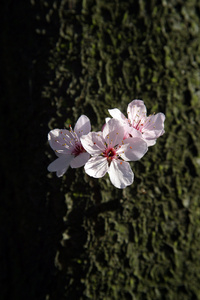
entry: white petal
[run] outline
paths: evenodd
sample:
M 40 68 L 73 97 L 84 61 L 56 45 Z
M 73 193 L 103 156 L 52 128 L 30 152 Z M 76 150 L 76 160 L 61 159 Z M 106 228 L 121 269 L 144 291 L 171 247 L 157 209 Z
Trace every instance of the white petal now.
M 106 123 L 112 118 L 106 117 L 108 118 L 105 118 Z
M 147 143 L 148 147 L 151 146 L 155 145 L 156 141 L 156 139 L 164 134 L 164 127 L 165 115 L 162 113 L 158 113 L 158 114 L 150 116 L 149 116 L 144 124 L 143 133 L 143 137 Z
M 128 124 L 126 125 L 124 125 L 124 131 L 125 131 L 124 135 L 124 139 L 131 137 L 138 137 L 143 138 L 142 135 L 142 133 L 138 130 L 134 128 Z
M 83 146 L 86 151 L 92 155 L 97 155 L 102 153 L 105 149 L 105 143 L 104 139 L 102 135 L 102 132 L 90 132 L 89 134 L 85 135 L 83 135 L 80 139 Z
M 128 162 L 117 160 L 113 160 L 110 165 L 108 172 L 111 182 L 114 186 L 120 189 L 122 189 L 126 187 L 127 186 L 132 184 L 134 179 L 134 175 L 132 171 Z
M 159 114 L 149 116 L 146 121 L 144 125 L 143 131 L 145 134 L 145 138 L 149 136 L 150 138 L 152 137 L 157 138 L 163 134 L 164 134 L 164 127 L 165 115 L 162 113 L 157 113 Z
M 145 139 L 146 142 L 148 147 L 152 146 L 156 144 L 156 139 L 149 139 L 151 140 Z
M 90 176 L 96 178 L 100 178 L 104 176 L 108 170 L 108 163 L 106 158 L 105 157 L 97 156 L 93 156 L 93 157 L 89 159 L 87 163 L 86 163 L 84 168 L 86 173 Z
M 112 147 L 116 146 L 117 144 L 121 144 L 123 140 L 124 136 L 124 129 L 123 124 L 119 121 L 115 119 L 111 119 L 106 123 L 104 128 L 103 131 L 103 136 L 105 140 L 106 144 Z
M 58 139 L 60 133 L 60 129 L 53 129 L 55 130 L 51 130 L 48 134 L 48 140 L 50 145 L 53 150 L 57 150 L 57 147 L 59 147 L 57 143 L 57 139 Z
M 106 122 L 102 127 L 101 131 L 103 131 L 104 128 L 106 124 L 110 119 L 111 121 L 111 118 L 105 118 L 105 122 Z
M 124 140 L 124 143 L 118 151 L 117 149 L 117 154 L 121 156 L 120 157 L 126 161 L 136 161 L 140 159 L 144 156 L 148 149 L 148 147 L 146 142 L 144 139 L 136 137 L 132 138 L 126 138 L 128 139 Z
M 63 168 L 65 169 L 59 170 L 56 172 L 57 177 L 62 177 L 66 172 L 68 168 Z
M 91 130 L 91 126 L 90 121 L 88 117 L 84 115 L 81 115 L 77 121 L 75 125 L 74 130 L 79 137 L 82 137 L 80 136 L 88 134 Z
M 48 167 L 49 168 L 47 168 L 49 172 L 57 172 L 57 176 L 60 177 L 65 173 L 68 168 L 70 163 L 74 156 L 70 155 L 62 155 L 62 156 L 53 161 Z
M 51 130 L 48 134 L 48 140 L 50 145 L 53 150 L 58 150 L 64 153 L 65 154 L 71 154 L 71 153 L 73 149 L 72 144 L 71 146 L 70 142 L 72 138 L 71 134 L 68 130 L 62 129 L 53 129 L 55 130 Z
M 81 153 L 77 156 L 71 161 L 70 166 L 72 168 L 78 168 L 84 166 L 87 161 L 89 160 L 90 156 L 90 154 L 86 152 L 82 152 L 84 153 Z
M 138 130 L 132 127 L 129 127 L 129 130 L 126 126 L 126 130 L 128 130 L 130 135 L 131 135 L 132 138 L 139 137 L 139 138 L 143 138 L 143 137 L 142 133 Z
M 113 109 L 108 109 L 108 111 L 112 117 L 120 121 L 125 122 L 127 121 L 127 119 L 124 115 L 119 109 L 115 108 Z
M 127 112 L 128 116 L 128 119 L 131 120 L 131 123 L 138 123 L 142 118 L 146 117 L 146 106 L 145 106 L 143 101 L 141 100 L 133 100 L 132 102 L 128 104 Z

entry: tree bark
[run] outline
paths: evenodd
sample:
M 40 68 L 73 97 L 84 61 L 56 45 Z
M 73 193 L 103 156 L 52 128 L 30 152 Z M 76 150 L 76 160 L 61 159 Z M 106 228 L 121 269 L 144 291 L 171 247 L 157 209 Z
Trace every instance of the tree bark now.
M 200 198 L 200 138 L 200 50 L 199 46 L 200 40 L 200 6 L 198 0 L 104 1 L 81 0 L 42 1 L 18 1 L 9 0 L 1 2 L 1 90 L 1 170 L 2 194 L 0 207 L 1 215 L 1 295 L 2 299 L 58 300 L 71 299 L 142 299 L 172 299 L 200 299 L 200 236 L 199 232 Z M 57 178 L 55 174 L 48 173 L 47 166 L 55 157 L 47 142 L 47 135 L 50 129 L 73 126 L 80 115 L 85 114 L 90 118 L 93 131 L 101 130 L 110 108 L 118 108 L 126 115 L 127 104 L 134 99 L 143 99 L 149 114 L 161 112 L 166 114 L 165 133 L 140 161 L 131 164 L 135 177 L 133 185 L 123 190 L 116 189 L 110 182 L 108 175 L 99 180 L 87 176 L 83 169 L 69 169 L 63 178 Z

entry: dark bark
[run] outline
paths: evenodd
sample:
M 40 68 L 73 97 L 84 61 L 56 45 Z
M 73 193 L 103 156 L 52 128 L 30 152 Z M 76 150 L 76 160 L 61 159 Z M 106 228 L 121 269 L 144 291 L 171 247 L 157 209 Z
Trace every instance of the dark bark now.
M 177 1 L 69 1 L 8 1 L 1 2 L 1 89 L 1 180 L 2 184 L 0 212 L 1 220 L 0 239 L 1 275 L 1 299 L 64 299 L 182 299 L 200 299 L 200 236 L 199 231 L 200 197 L 199 160 L 200 152 L 199 133 L 200 117 L 200 50 L 199 46 L 200 6 L 197 0 Z M 135 174 L 134 184 L 122 191 L 113 187 L 107 176 L 98 180 L 87 176 L 82 169 L 69 169 L 62 179 L 48 173 L 46 167 L 55 158 L 52 150 L 47 146 L 47 134 L 50 129 L 73 125 L 81 114 L 86 114 L 90 119 L 94 130 L 100 130 L 110 108 L 118 107 L 126 114 L 127 104 L 133 99 L 143 99 L 148 109 L 148 113 L 161 112 L 166 114 L 165 133 L 141 160 L 131 165 Z

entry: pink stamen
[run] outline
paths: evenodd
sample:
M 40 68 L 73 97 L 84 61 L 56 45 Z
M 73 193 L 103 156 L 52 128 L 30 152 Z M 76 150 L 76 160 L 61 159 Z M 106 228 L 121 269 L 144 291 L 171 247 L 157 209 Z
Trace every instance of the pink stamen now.
M 110 164 L 112 160 L 116 158 L 117 154 L 116 156 L 116 151 L 115 149 L 110 147 L 110 148 L 105 149 L 104 153 L 103 151 L 103 156 L 107 158 L 108 163 Z
M 72 152 L 72 153 L 75 157 L 82 153 L 86 152 L 81 143 L 76 143 L 74 148 Z

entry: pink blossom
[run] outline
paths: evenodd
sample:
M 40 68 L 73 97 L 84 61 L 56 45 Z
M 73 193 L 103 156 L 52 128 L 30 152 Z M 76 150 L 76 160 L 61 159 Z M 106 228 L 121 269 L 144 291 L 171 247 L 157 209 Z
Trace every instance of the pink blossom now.
M 70 131 L 65 129 L 55 129 L 50 131 L 48 135 L 48 140 L 51 147 L 55 152 L 55 154 L 59 157 L 48 166 L 48 171 L 52 172 L 56 172 L 57 176 L 60 177 L 66 172 L 69 166 L 72 168 L 78 168 L 83 166 L 89 160 L 90 156 L 86 151 L 83 146 L 80 140 L 81 136 L 87 134 L 91 131 L 91 126 L 90 121 L 86 115 L 80 116 L 75 125 L 74 132 L 70 126 Z
M 117 119 L 125 126 L 126 126 L 125 134 L 125 138 L 128 136 L 132 136 L 132 130 L 133 128 L 140 132 L 141 136 L 146 142 L 148 146 L 152 146 L 156 143 L 156 139 L 162 135 L 164 134 L 164 126 L 165 116 L 163 113 L 159 113 L 147 116 L 146 115 L 146 106 L 145 106 L 143 101 L 141 100 L 133 100 L 128 106 L 127 110 L 128 118 L 126 118 L 122 112 L 118 109 L 117 108 L 108 110 L 110 114 L 113 118 Z
M 129 165 L 128 161 L 136 161 L 143 157 L 146 152 L 148 148 L 146 143 L 138 134 L 137 130 L 133 129 L 133 136 L 123 140 L 124 136 L 124 129 L 121 123 L 117 120 L 111 119 L 104 125 L 103 131 L 95 132 L 90 132 L 89 134 L 81 136 L 81 141 L 83 146 L 86 150 L 92 156 L 85 165 L 84 168 L 87 174 L 95 178 L 99 178 L 103 177 L 108 172 L 111 181 L 114 186 L 118 188 L 124 188 L 127 186 L 132 184 L 134 179 L 134 175 Z

